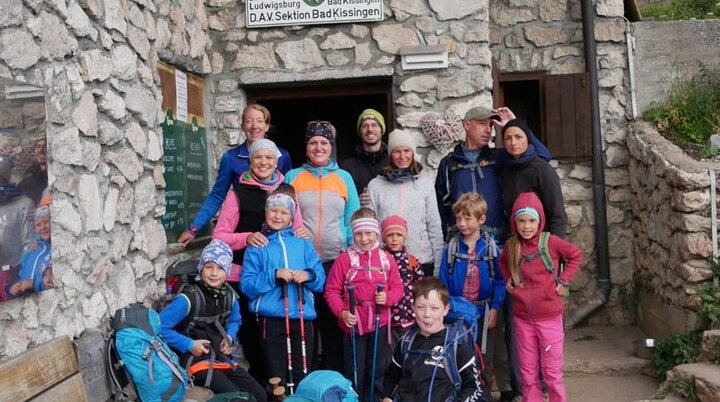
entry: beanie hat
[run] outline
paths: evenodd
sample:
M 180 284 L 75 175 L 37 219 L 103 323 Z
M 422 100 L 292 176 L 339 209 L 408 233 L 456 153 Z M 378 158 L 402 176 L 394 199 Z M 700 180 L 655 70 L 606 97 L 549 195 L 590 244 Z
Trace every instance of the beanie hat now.
M 373 109 L 369 108 L 363 111 L 358 118 L 357 125 L 357 131 L 359 135 L 362 122 L 368 119 L 374 120 L 378 123 L 381 128 L 382 135 L 386 133 L 386 127 L 385 122 L 383 116 L 377 111 Z
M 274 193 L 269 196 L 266 201 L 265 207 L 265 211 L 267 211 L 274 206 L 279 205 L 285 207 L 289 211 L 291 216 L 295 215 L 294 214 L 295 208 L 295 202 L 292 197 L 286 194 L 282 193 Z
M 271 151 L 275 156 L 277 160 L 282 156 L 278 148 L 274 142 L 268 139 L 263 138 L 252 142 L 248 150 L 249 156 L 252 159 L 253 154 L 259 150 L 264 149 Z
M 49 217 L 50 213 L 49 207 L 47 205 L 43 205 L 36 208 L 34 214 L 34 219 L 36 220 L 42 217 Z
M 411 150 L 415 155 L 415 142 L 412 136 L 409 131 L 401 130 L 397 129 L 392 131 L 389 135 L 388 144 L 388 154 L 390 155 L 395 148 L 403 146 L 411 149 Z
M 198 265 L 198 271 L 199 273 L 202 269 L 206 262 L 215 262 L 224 270 L 227 276 L 230 275 L 233 253 L 229 245 L 222 241 L 215 239 L 210 242 L 204 249 Z
M 502 134 L 503 138 L 505 133 L 510 127 L 517 127 L 521 129 L 527 138 L 528 144 L 532 144 L 531 131 L 529 127 L 525 121 L 521 119 L 517 118 L 506 123 L 502 130 Z
M 305 143 L 307 144 L 312 137 L 319 136 L 326 138 L 333 146 L 335 143 L 336 128 L 328 121 L 316 121 L 318 120 L 308 122 L 305 135 Z
M 406 221 L 401 217 L 397 215 L 393 215 L 386 218 L 382 221 L 381 228 L 382 237 L 383 239 L 390 234 L 395 233 L 400 233 L 406 237 L 408 229 Z

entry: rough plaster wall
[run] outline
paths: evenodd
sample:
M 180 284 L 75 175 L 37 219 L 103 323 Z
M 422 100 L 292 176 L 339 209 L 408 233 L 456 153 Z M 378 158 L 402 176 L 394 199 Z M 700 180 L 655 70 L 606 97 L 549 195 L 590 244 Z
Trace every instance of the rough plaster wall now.
M 160 59 L 196 74 L 210 73 L 207 21 L 203 1 L 183 0 L 3 0 L 0 4 L 0 76 L 46 88 L 47 129 L 51 199 L 54 288 L 39 294 L 4 302 L 0 306 L 0 358 L 20 353 L 29 347 L 62 335 L 77 336 L 83 329 L 99 326 L 118 308 L 132 302 L 156 300 L 162 288 L 158 284 L 168 260 L 165 253 L 166 239 L 160 220 L 166 206 L 162 190 L 162 139 L 158 125 L 162 115 L 160 85 L 154 64 Z

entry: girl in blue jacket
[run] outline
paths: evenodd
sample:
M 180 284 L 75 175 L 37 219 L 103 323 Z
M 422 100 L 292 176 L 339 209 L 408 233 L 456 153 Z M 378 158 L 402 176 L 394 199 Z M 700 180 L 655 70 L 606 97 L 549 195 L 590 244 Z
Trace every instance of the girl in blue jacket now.
M 313 357 L 314 331 L 312 322 L 316 317 L 316 313 L 313 292 L 322 292 L 325 281 L 325 276 L 322 263 L 310 240 L 294 237 L 292 221 L 296 206 L 291 185 L 283 185 L 267 198 L 265 209 L 266 213 L 263 231 L 269 242 L 264 248 L 250 246 L 246 249 L 240 283 L 241 291 L 250 299 L 249 308 L 259 316 L 260 337 L 262 350 L 265 357 L 269 376 L 282 378 L 283 384 L 289 385 L 286 374 L 289 365 L 287 348 L 286 307 L 282 287 L 287 286 L 287 307 L 292 355 L 292 380 L 296 384 L 305 377 L 303 371 L 310 372 L 309 364 Z M 304 337 L 303 345 L 300 321 L 299 297 L 301 293 L 303 301 L 302 310 Z

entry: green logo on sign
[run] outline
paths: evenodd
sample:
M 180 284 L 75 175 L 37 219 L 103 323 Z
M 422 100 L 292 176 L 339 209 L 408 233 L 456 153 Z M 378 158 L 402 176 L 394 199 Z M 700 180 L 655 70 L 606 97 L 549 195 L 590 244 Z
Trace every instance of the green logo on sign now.
M 318 6 L 324 2 L 326 0 L 303 0 L 307 5 L 313 7 Z

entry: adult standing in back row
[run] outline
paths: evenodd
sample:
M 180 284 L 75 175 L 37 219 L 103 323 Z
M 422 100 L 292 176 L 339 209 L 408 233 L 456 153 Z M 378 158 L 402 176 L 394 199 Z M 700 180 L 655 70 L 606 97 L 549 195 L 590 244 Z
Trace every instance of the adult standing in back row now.
M 218 174 L 212 189 L 193 221 L 187 229 L 178 239 L 178 243 L 182 243 L 186 246 L 196 237 L 199 232 L 215 215 L 220 208 L 231 186 L 238 185 L 240 176 L 250 170 L 249 161 L 249 148 L 253 142 L 265 138 L 270 127 L 271 117 L 269 110 L 264 106 L 257 104 L 251 104 L 244 109 L 242 115 L 242 124 L 241 128 L 246 137 L 246 141 L 224 153 L 220 162 Z M 279 148 L 280 156 L 277 160 L 277 169 L 285 175 L 291 168 L 291 160 L 286 150 Z
M 367 190 L 368 183 L 378 175 L 389 162 L 387 146 L 382 140 L 382 136 L 386 133 L 386 127 L 384 117 L 377 111 L 373 109 L 365 109 L 358 118 L 357 125 L 357 130 L 361 143 L 356 146 L 354 156 L 344 160 L 341 164 L 342 169 L 348 171 L 353 178 L 354 183 L 359 195 L 359 199 L 362 206 L 367 206 L 370 202 L 370 196 Z

